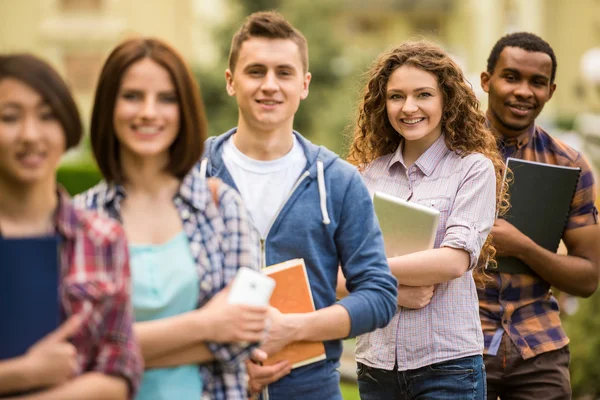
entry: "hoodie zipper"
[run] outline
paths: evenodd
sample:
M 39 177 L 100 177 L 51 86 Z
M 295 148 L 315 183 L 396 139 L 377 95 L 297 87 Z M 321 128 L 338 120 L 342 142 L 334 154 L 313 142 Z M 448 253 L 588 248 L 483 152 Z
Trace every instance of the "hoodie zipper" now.
M 285 199 L 280 205 L 270 223 L 265 234 L 265 237 L 260 239 L 261 263 L 261 268 L 266 268 L 266 240 L 274 223 L 278 217 L 281 211 L 296 190 L 303 181 L 306 178 L 310 176 L 310 172 L 307 170 L 301 175 L 294 185 Z M 269 400 L 268 385 L 263 388 L 262 395 L 264 400 Z

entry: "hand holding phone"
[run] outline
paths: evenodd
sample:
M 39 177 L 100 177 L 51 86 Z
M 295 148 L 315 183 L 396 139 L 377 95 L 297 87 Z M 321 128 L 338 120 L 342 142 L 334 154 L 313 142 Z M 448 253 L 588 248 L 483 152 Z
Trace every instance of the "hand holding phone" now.
M 231 290 L 227 301 L 231 304 L 241 304 L 255 306 L 268 306 L 270 298 L 275 287 L 275 280 L 259 272 L 246 267 L 241 267 L 238 271 L 236 276 L 232 284 Z

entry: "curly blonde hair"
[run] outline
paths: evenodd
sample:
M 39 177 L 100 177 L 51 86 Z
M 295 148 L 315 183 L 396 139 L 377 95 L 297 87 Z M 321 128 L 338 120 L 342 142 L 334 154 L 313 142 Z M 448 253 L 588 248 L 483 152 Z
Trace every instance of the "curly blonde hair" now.
M 425 41 L 409 41 L 381 55 L 368 72 L 364 93 L 359 109 L 356 125 L 353 129 L 352 139 L 347 160 L 362 170 L 367 167 L 373 160 L 396 151 L 401 141 L 401 136 L 392 126 L 388 119 L 386 107 L 386 91 L 389 78 L 394 71 L 401 66 L 408 65 L 433 74 L 443 95 L 443 106 L 441 123 L 446 145 L 451 150 L 463 156 L 476 152 L 482 154 L 491 160 L 494 166 L 497 180 L 496 189 L 496 205 L 500 215 L 504 214 L 508 208 L 507 184 L 503 182 L 504 163 L 497 147 L 496 138 L 487 126 L 486 118 L 472 89 L 466 81 L 460 68 L 438 45 Z M 487 278 L 484 272 L 485 262 L 495 264 L 494 256 L 496 252 L 489 235 L 482 249 L 475 275 L 478 284 L 484 284 Z

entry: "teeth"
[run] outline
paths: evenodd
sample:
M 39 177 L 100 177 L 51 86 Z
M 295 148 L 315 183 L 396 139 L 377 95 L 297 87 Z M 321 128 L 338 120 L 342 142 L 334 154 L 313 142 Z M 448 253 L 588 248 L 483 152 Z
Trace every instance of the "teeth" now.
M 267 105 L 274 105 L 278 103 L 275 101 L 260 101 L 260 103 Z
M 415 119 L 403 119 L 402 121 L 407 124 L 415 124 L 425 119 L 423 118 L 417 118 Z
M 156 127 L 139 127 L 138 126 L 137 131 L 142 134 L 147 134 L 149 135 L 158 133 L 158 128 Z

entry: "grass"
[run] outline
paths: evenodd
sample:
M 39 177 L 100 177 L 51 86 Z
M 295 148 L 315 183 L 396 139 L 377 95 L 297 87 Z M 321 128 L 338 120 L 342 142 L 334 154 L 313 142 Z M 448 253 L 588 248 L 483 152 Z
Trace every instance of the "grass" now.
M 354 384 L 345 383 L 341 383 L 340 387 L 341 389 L 342 395 L 344 400 L 360 400 L 358 389 L 358 387 Z

